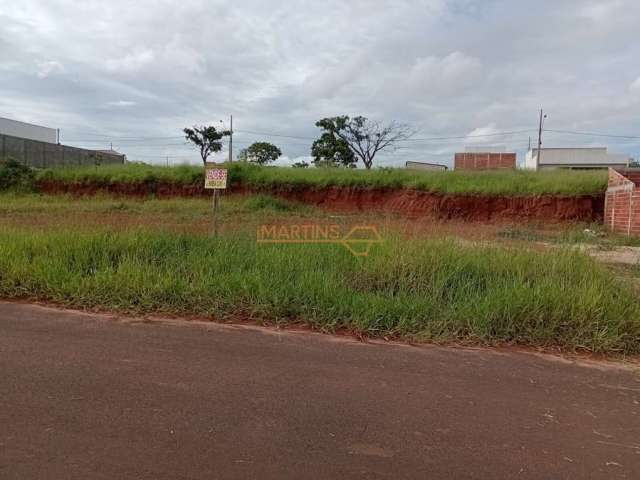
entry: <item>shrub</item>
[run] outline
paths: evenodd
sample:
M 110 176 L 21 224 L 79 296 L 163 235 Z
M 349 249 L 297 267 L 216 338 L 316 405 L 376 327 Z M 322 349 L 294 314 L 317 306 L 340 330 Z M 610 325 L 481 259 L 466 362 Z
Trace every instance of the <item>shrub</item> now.
M 5 160 L 0 161 L 0 191 L 4 190 L 23 191 L 33 191 L 35 187 L 35 172 L 29 167 L 24 165 L 13 159 L 10 158 Z

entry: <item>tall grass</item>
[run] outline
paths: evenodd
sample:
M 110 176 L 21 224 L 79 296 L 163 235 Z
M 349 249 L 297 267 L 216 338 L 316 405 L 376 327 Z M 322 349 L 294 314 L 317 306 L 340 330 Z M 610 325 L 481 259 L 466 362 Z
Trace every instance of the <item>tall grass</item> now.
M 448 241 L 403 241 L 391 238 L 374 248 L 369 258 L 354 257 L 338 245 L 258 245 L 249 236 L 227 236 L 216 239 L 177 234 L 48 232 L 31 233 L 15 230 L 0 232 L 0 296 L 38 298 L 77 307 L 211 316 L 217 319 L 241 317 L 270 322 L 303 322 L 324 330 L 347 329 L 369 335 L 387 335 L 436 340 L 459 340 L 467 342 L 512 342 L 623 354 L 640 353 L 640 306 L 632 292 L 607 271 L 582 254 L 566 250 L 538 253 L 477 246 L 464 246 Z
M 252 187 L 268 189 L 277 188 L 319 188 L 331 186 L 373 188 L 413 188 L 425 191 L 453 194 L 502 195 L 513 196 L 550 194 L 571 196 L 602 193 L 606 190 L 607 178 L 606 172 L 574 171 L 563 170 L 539 172 L 523 171 L 492 171 L 472 172 L 466 171 L 426 172 L 397 169 L 371 170 L 327 168 L 314 168 L 304 169 L 277 167 L 263 167 L 250 164 L 234 163 L 229 166 L 231 186 L 241 184 Z M 194 166 L 165 167 L 131 164 L 127 165 L 109 165 L 97 167 L 81 167 L 63 168 L 41 171 L 37 177 L 41 180 L 53 180 L 65 182 L 90 182 L 100 184 L 108 184 L 122 182 L 149 183 L 165 182 L 183 184 L 202 183 L 202 168 Z

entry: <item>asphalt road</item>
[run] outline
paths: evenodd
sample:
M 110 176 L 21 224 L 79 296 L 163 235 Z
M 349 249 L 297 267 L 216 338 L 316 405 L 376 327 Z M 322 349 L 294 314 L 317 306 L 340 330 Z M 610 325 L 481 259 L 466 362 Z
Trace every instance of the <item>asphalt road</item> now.
M 582 363 L 526 353 L 362 343 L 347 339 L 308 333 L 287 333 L 274 330 L 177 321 L 154 322 L 82 314 L 0 302 L 0 479 L 306 479 L 310 478 L 527 479 L 640 478 L 640 375 L 630 367 Z

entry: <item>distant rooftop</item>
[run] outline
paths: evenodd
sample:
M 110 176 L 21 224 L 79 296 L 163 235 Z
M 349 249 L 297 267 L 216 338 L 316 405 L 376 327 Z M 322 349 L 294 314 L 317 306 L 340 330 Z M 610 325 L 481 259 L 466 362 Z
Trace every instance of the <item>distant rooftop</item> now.
M 124 154 L 119 152 L 112 149 L 106 149 L 104 150 L 92 150 L 95 152 L 114 155 L 124 156 Z
M 542 147 L 541 149 L 542 151 L 549 150 L 597 150 L 606 151 L 608 147 Z M 533 148 L 530 150 L 535 151 L 539 150 L 537 149 L 539 148 Z

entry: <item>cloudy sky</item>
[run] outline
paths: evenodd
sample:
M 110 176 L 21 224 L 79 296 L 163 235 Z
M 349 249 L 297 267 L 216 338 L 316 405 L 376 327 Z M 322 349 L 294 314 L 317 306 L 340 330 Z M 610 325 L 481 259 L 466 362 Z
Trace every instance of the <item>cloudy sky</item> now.
M 452 162 L 452 152 L 480 143 L 502 145 L 523 155 L 530 135 L 535 142 L 539 108 L 545 108 L 548 129 L 630 136 L 640 136 L 640 2 L 634 0 L 405 0 L 244 1 L 182 0 L 126 1 L 0 0 L 0 116 L 60 128 L 62 143 L 99 148 L 112 146 L 132 159 L 154 162 L 198 161 L 197 153 L 182 141 L 181 128 L 195 124 L 216 124 L 234 114 L 234 147 L 240 148 L 260 139 L 279 144 L 287 160 L 307 156 L 313 138 L 319 134 L 314 121 L 326 116 L 346 114 L 410 123 L 418 131 L 414 140 L 378 158 L 378 165 L 400 165 L 406 160 Z M 640 157 L 640 139 L 545 132 L 544 146 L 609 146 L 610 150 Z

